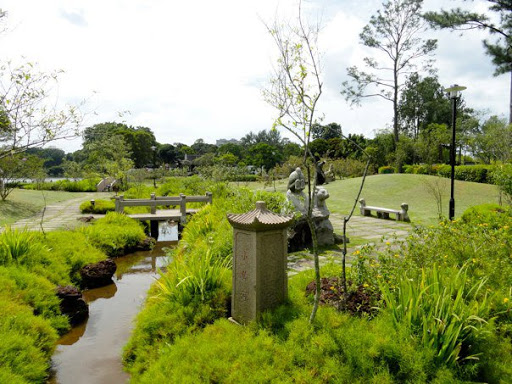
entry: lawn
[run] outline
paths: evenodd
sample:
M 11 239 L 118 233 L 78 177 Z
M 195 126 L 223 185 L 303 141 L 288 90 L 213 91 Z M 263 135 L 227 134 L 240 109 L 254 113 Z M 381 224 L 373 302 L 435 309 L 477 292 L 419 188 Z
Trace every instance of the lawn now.
M 6 201 L 0 201 L 0 226 L 11 224 L 19 220 L 27 218 L 35 215 L 41 211 L 45 205 L 45 200 L 47 205 L 76 198 L 85 197 L 91 193 L 73 192 L 51 191 L 23 190 L 24 189 L 14 189 L 10 195 L 8 196 Z
M 444 216 L 448 216 L 448 210 L 450 195 L 450 180 L 446 178 L 439 178 L 435 176 L 407 174 L 382 174 L 367 177 L 361 196 L 365 198 L 367 205 L 377 206 L 400 210 L 400 204 L 406 202 L 409 206 L 409 215 L 413 223 L 425 225 L 437 224 L 438 220 L 437 206 L 435 197 L 429 191 L 429 186 L 439 181 L 442 192 L 442 207 Z M 455 181 L 455 218 L 460 217 L 465 210 L 471 206 L 486 203 L 498 203 L 498 188 L 493 185 L 459 181 Z M 331 212 L 343 215 L 348 214 L 354 202 L 361 184 L 361 178 L 353 178 L 354 179 L 337 180 L 324 186 L 328 190 L 330 197 L 327 201 L 327 206 Z M 286 191 L 287 180 L 280 180 L 276 185 L 276 191 Z M 256 189 L 263 188 L 262 183 L 252 183 L 250 187 Z M 266 190 L 273 190 L 273 187 L 265 187 Z M 355 214 L 359 215 L 360 210 L 356 209 Z

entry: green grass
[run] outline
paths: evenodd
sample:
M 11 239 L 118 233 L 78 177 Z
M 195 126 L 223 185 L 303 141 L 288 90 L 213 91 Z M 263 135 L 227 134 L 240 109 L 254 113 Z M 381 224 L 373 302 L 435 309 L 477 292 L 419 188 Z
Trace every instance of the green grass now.
M 90 193 L 79 193 L 56 191 L 40 191 L 32 190 L 14 189 L 12 193 L 8 196 L 6 201 L 0 201 L 0 226 L 8 225 L 20 220 L 28 218 L 36 215 L 42 210 L 45 205 L 45 200 L 47 205 L 72 199 L 90 196 Z M 98 198 L 104 198 L 112 194 L 98 193 Z
M 408 203 L 410 220 L 416 224 L 430 225 L 438 223 L 438 215 L 435 198 L 429 193 L 425 183 L 437 181 L 437 176 L 406 174 L 382 174 L 367 177 L 361 196 L 365 198 L 367 205 L 396 209 L 400 209 L 401 203 Z M 494 185 L 460 181 L 455 181 L 455 218 L 460 217 L 468 207 L 481 204 L 498 202 L 498 188 Z M 361 178 L 353 178 L 353 179 L 337 180 L 324 186 L 328 190 L 330 197 L 327 201 L 327 206 L 332 213 L 347 215 L 352 207 L 361 183 Z M 450 180 L 442 177 L 440 181 L 443 186 L 442 203 L 443 215 L 448 217 L 448 210 L 450 195 Z M 283 192 L 287 189 L 287 180 L 276 181 L 276 190 Z M 264 187 L 262 183 L 251 183 L 250 188 L 259 189 L 273 190 L 273 187 Z M 354 214 L 359 215 L 359 203 Z

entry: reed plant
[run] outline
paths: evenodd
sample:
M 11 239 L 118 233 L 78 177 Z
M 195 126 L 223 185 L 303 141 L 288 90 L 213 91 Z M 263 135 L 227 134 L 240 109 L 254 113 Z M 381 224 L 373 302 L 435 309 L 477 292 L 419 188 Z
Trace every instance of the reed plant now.
M 490 308 L 487 295 L 482 292 L 486 279 L 472 285 L 468 285 L 467 266 L 459 269 L 453 267 L 442 270 L 437 266 L 421 269 L 421 278 L 417 280 L 404 276 L 395 291 L 391 290 L 387 283 L 379 284 L 387 309 L 392 313 L 395 324 L 400 325 L 405 324 L 412 332 L 420 337 L 425 347 L 432 348 L 436 351 L 435 359 L 436 363 L 442 365 L 453 366 L 458 362 L 469 359 L 478 359 L 478 352 L 471 349 L 472 341 L 478 338 L 481 333 L 487 331 Z
M 35 258 L 39 256 L 41 252 L 45 251 L 44 247 L 40 240 L 41 235 L 37 232 L 34 232 L 23 229 L 12 229 L 8 226 L 5 231 L 0 234 L 0 265 L 8 265 L 12 263 L 25 264 L 33 264 Z
M 168 299 L 186 305 L 192 301 L 194 297 L 199 297 L 202 303 L 210 298 L 211 293 L 224 286 L 228 275 L 228 259 L 217 258 L 212 255 L 211 249 L 209 249 L 202 255 L 198 256 L 194 255 L 183 260 L 174 260 L 167 268 L 167 273 L 161 273 L 160 279 L 156 283 L 159 288 L 159 294 Z

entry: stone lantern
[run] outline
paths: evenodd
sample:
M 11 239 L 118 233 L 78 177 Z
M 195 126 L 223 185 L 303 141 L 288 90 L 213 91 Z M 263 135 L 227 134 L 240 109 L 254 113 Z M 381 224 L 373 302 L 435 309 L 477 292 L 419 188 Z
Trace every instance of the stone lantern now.
M 232 318 L 239 323 L 246 323 L 256 319 L 264 311 L 274 308 L 283 303 L 287 298 L 287 228 L 293 220 L 293 216 L 282 216 L 269 211 L 263 201 L 257 201 L 255 210 L 242 214 L 227 214 L 228 220 L 234 229 L 233 254 L 233 282 L 232 305 Z

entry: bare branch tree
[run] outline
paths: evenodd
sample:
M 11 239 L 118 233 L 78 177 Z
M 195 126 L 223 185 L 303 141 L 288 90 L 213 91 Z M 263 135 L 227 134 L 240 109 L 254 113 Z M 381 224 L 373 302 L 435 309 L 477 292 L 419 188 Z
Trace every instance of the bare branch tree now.
M 0 159 L 7 156 L 23 152 L 32 147 L 39 147 L 56 140 L 75 137 L 79 135 L 83 117 L 79 106 L 67 106 L 61 109 L 57 107 L 55 98 L 51 96 L 52 86 L 57 84 L 58 78 L 62 71 L 47 73 L 39 71 L 36 64 L 28 63 L 14 67 L 10 61 L 0 66 Z
M 393 103 L 393 130 L 395 143 L 399 142 L 399 118 L 398 107 L 399 95 L 403 82 L 400 76 L 413 70 L 418 59 L 426 59 L 436 49 L 436 40 L 424 40 L 418 37 L 427 27 L 421 16 L 422 0 L 389 0 L 383 4 L 383 8 L 371 17 L 369 24 L 364 27 L 360 35 L 361 44 L 377 50 L 386 62 L 390 62 L 391 66 L 384 66 L 372 57 L 365 57 L 364 62 L 365 70 L 361 70 L 354 66 L 348 68 L 347 73 L 350 80 L 343 82 L 341 94 L 353 105 L 359 105 L 364 98 L 378 97 Z M 424 64 L 425 68 L 430 68 L 430 61 L 426 60 Z
M 302 143 L 304 150 L 303 163 L 307 171 L 308 206 L 305 218 L 312 235 L 316 288 L 314 304 L 309 320 L 313 323 L 318 308 L 321 288 L 318 243 L 312 216 L 314 195 L 316 186 L 315 179 L 310 173 L 310 169 L 307 165 L 308 159 L 315 163 L 315 158 L 310 149 L 310 145 L 312 126 L 318 121 L 317 114 L 317 104 L 322 92 L 322 83 L 320 65 L 320 54 L 318 49 L 319 23 L 311 25 L 306 22 L 303 15 L 301 1 L 298 5 L 298 16 L 294 23 L 280 21 L 276 19 L 272 24 L 264 23 L 267 30 L 272 37 L 279 52 L 279 57 L 271 79 L 269 88 L 263 90 L 264 99 L 278 111 L 278 116 L 275 120 L 273 129 L 281 127 L 288 131 Z

